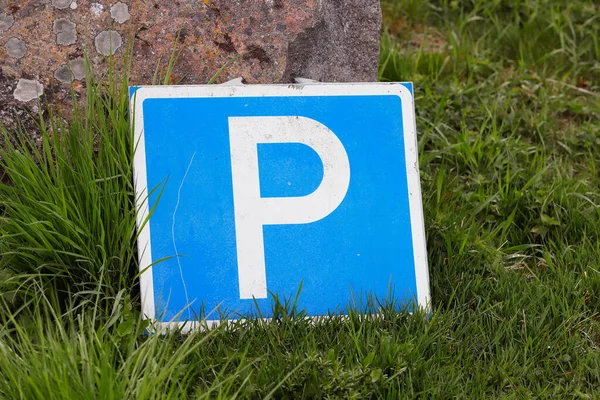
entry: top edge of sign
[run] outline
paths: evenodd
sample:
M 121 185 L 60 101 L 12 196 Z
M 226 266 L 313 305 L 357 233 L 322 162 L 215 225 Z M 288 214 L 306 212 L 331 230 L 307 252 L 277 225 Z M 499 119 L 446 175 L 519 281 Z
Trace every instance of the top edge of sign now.
M 152 85 L 130 86 L 129 91 L 130 97 L 152 98 L 157 97 L 188 97 L 205 96 L 209 97 L 226 96 L 290 96 L 292 92 L 296 95 L 379 95 L 385 94 L 403 96 L 413 96 L 413 82 L 368 82 L 346 83 L 317 83 L 272 84 L 217 85 Z

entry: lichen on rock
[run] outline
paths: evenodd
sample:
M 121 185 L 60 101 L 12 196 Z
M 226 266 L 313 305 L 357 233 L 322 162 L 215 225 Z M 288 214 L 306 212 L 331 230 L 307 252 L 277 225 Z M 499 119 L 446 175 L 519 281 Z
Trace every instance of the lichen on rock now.
M 131 16 L 129 13 L 127 5 L 121 2 L 119 2 L 110 7 L 110 12 L 111 16 L 114 20 L 120 24 L 122 24 L 129 20 Z
M 27 47 L 25 41 L 15 37 L 13 37 L 5 43 L 5 47 L 7 54 L 11 57 L 18 59 L 22 58 L 27 52 Z
M 95 39 L 95 45 L 97 52 L 105 56 L 109 56 L 115 54 L 117 50 L 121 47 L 122 43 L 122 39 L 120 34 L 116 31 L 112 30 L 107 30 L 109 31 L 104 31 L 98 34 Z
M 98 17 L 102 14 L 104 10 L 104 6 L 102 4 L 94 2 L 90 6 L 90 11 L 94 17 Z
M 54 77 L 58 80 L 64 83 L 69 83 L 73 80 L 81 80 L 85 78 L 85 60 L 82 58 L 79 58 L 72 60 L 67 64 L 60 66 L 54 73 Z
M 6 31 L 7 30 L 13 25 L 14 21 L 14 17 L 5 13 L 0 13 L 0 32 Z
M 62 45 L 70 45 L 76 43 L 77 39 L 76 24 L 65 18 L 61 18 L 54 21 L 53 26 L 53 31 L 57 36 L 56 40 L 57 44 Z
M 44 88 L 42 84 L 35 80 L 23 79 L 19 79 L 17 86 L 13 94 L 14 98 L 22 102 L 27 102 L 39 98 L 43 94 Z
M 52 5 L 56 8 L 60 9 L 64 9 L 68 8 L 71 4 L 72 0 L 52 0 Z

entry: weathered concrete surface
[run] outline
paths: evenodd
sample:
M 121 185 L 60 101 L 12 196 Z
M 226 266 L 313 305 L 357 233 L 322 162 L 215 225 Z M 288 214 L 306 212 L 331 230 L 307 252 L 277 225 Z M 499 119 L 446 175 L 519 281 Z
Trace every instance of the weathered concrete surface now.
M 381 16 L 379 0 L 0 0 L 0 123 L 7 123 L 13 110 L 25 104 L 30 108 L 38 103 L 38 93 L 43 101 L 69 103 L 71 79 L 76 93 L 82 93 L 85 86 L 82 60 L 86 52 L 95 72 L 103 72 L 110 58 L 119 66 L 130 42 L 134 42 L 131 84 L 151 84 L 159 59 L 165 67 L 175 43 L 180 54 L 171 78 L 171 83 L 201 84 L 207 82 L 223 65 L 228 64 L 218 80 L 222 82 L 241 75 L 247 83 L 269 83 L 290 82 L 298 76 L 324 81 L 374 81 L 377 77 Z

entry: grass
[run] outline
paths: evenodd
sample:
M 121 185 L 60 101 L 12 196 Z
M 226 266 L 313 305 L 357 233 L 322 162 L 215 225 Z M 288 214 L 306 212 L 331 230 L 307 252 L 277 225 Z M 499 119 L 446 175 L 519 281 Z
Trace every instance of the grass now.
M 3 296 L 16 306 L 37 300 L 39 284 L 48 291 L 56 305 L 75 295 L 83 301 L 96 298 L 99 293 L 109 299 L 125 288 L 130 288 L 137 270 L 134 261 L 136 255 L 131 244 L 135 236 L 135 208 L 132 203 L 133 187 L 131 176 L 133 145 L 130 141 L 127 93 L 119 89 L 121 82 L 108 76 L 103 83 L 94 82 L 92 76 L 88 76 L 87 97 L 91 100 L 81 109 L 76 108 L 68 125 L 58 116 L 39 121 L 43 145 L 38 146 L 30 141 L 26 132 L 16 133 L 16 145 L 7 139 L 1 154 L 4 170 L 12 184 L 3 184 L 0 189 L 1 228 L 0 255 L 0 269 L 5 276 Z
M 0 335 L 0 398 L 165 398 L 169 397 L 334 398 L 596 398 L 600 390 L 600 8 L 591 0 L 406 1 L 383 2 L 384 14 L 380 76 L 381 81 L 415 81 L 420 164 L 434 311 L 429 317 L 387 307 L 380 316 L 363 317 L 351 310 L 349 318 L 330 317 L 312 324 L 287 305 L 279 305 L 277 318 L 270 321 L 243 321 L 207 332 L 145 336 L 135 287 L 134 218 L 126 94 L 97 82 L 87 86 L 92 93 L 109 92 L 109 96 L 92 96 L 86 109 L 78 111 L 68 128 L 56 122 L 46 124 L 45 146 L 34 161 L 21 146 L 4 151 L 4 167 L 14 184 L 0 186 L 0 264 L 2 305 Z

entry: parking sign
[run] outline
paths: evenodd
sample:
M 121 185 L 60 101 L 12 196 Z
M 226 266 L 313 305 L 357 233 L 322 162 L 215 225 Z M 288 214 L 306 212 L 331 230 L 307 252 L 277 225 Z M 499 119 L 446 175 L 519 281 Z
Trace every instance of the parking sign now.
M 302 284 L 297 306 L 312 317 L 344 311 L 350 300 L 359 301 L 368 293 L 383 300 L 392 291 L 398 300 L 415 301 L 426 307 L 430 297 L 416 141 L 414 106 L 411 84 L 368 83 L 362 84 L 151 86 L 137 88 L 132 98 L 136 144 L 134 175 L 138 205 L 139 249 L 143 311 L 147 317 L 163 322 L 181 323 L 217 309 L 231 317 L 252 315 L 258 306 L 263 317 L 271 316 L 273 297 L 294 298 Z

